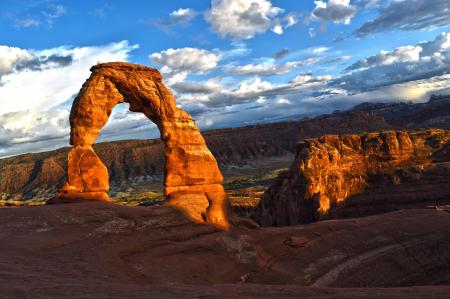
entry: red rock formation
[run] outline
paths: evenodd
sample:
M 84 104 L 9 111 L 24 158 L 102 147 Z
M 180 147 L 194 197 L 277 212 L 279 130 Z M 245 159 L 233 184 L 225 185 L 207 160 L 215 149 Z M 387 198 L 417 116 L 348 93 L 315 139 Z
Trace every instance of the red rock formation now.
M 84 84 L 79 94 L 74 101 L 70 116 L 71 131 L 70 142 L 74 147 L 69 153 L 68 158 L 67 182 L 62 189 L 57 199 L 52 201 L 79 199 L 108 200 L 109 179 L 107 169 L 95 153 L 91 147 L 97 138 L 102 128 L 106 123 L 113 109 L 118 103 L 129 102 L 131 111 L 143 113 L 158 126 L 164 143 L 165 169 L 165 194 L 169 199 L 168 204 L 183 211 L 191 219 L 196 222 L 206 222 L 219 227 L 227 229 L 229 225 L 225 211 L 227 197 L 222 185 L 223 178 L 215 159 L 207 147 L 205 142 L 193 119 L 188 113 L 177 107 L 174 97 L 162 82 L 162 77 L 157 70 L 143 66 L 124 63 L 107 63 L 97 65 L 91 68 L 92 74 Z
M 364 131 L 374 131 L 391 127 L 382 118 L 370 112 L 348 112 L 337 115 L 331 115 L 296 121 L 262 124 L 238 128 L 213 130 L 202 134 L 209 148 L 220 165 L 224 166 L 250 164 L 261 158 L 287 155 L 295 153 L 297 141 L 307 138 L 319 137 L 324 134 L 353 133 Z M 0 160 L 0 197 L 28 200 L 33 199 L 41 200 L 53 197 L 56 193 L 55 187 L 63 184 L 66 178 L 68 147 L 43 153 L 27 154 Z M 164 143 L 160 140 L 134 140 L 97 143 L 93 145 L 93 149 L 109 170 L 110 183 L 126 185 L 130 181 L 148 176 L 160 176 L 164 169 Z
M 267 190 L 262 202 L 261 222 L 265 225 L 283 226 L 310 222 L 330 217 L 334 217 L 359 216 L 364 213 L 360 206 L 373 205 L 368 213 L 374 213 L 395 208 L 395 204 L 444 199 L 450 195 L 450 132 L 442 130 L 430 130 L 411 133 L 399 131 L 392 131 L 360 135 L 329 135 L 299 143 L 295 159 L 288 171 L 280 176 L 272 187 Z
M 413 104 L 362 104 L 351 110 L 307 119 L 249 126 L 245 127 L 207 131 L 202 134 L 208 146 L 220 165 L 231 165 L 253 163 L 253 160 L 265 157 L 280 156 L 296 152 L 296 143 L 307 138 L 315 138 L 327 134 L 346 134 L 377 131 L 383 129 L 432 127 L 450 128 L 450 96 L 428 102 Z M 0 160 L 0 200 L 45 200 L 54 196 L 57 191 L 56 186 L 61 186 L 66 179 L 68 147 L 52 151 L 21 155 Z M 161 176 L 164 169 L 163 141 L 156 140 L 130 140 L 94 144 L 93 149 L 108 169 L 110 180 L 114 185 L 122 185 L 125 189 L 129 182 L 139 178 Z

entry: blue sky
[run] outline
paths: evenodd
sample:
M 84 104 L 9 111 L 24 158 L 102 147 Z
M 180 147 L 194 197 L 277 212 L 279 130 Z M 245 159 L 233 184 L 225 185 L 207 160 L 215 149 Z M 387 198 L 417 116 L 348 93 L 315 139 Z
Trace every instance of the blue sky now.
M 449 93 L 450 76 L 450 0 L 343 0 L 303 1 L 281 0 L 110 1 L 10 0 L 0 2 L 0 157 L 45 150 L 67 145 L 69 130 L 68 117 L 72 100 L 89 74 L 90 66 L 99 62 L 126 61 L 156 67 L 163 73 L 164 81 L 175 94 L 178 104 L 193 115 L 202 130 L 283 120 L 331 112 L 337 109 L 346 109 L 363 101 L 424 101 L 433 93 Z M 126 105 L 117 106 L 98 141 L 157 137 L 158 133 L 154 125 L 141 115 L 129 112 Z

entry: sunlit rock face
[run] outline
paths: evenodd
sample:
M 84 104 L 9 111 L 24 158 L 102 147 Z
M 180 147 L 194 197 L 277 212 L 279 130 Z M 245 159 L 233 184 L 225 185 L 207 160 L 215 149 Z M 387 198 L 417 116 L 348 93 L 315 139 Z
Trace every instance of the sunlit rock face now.
M 284 226 L 311 222 L 323 219 L 359 216 L 373 214 L 425 202 L 435 203 L 450 197 L 450 132 L 443 130 L 428 130 L 415 132 L 393 131 L 370 133 L 362 135 L 326 135 L 320 138 L 307 140 L 298 144 L 296 156 L 288 171 L 280 175 L 275 183 L 266 192 L 261 203 L 259 221 L 264 225 Z
M 170 90 L 163 84 L 161 75 L 157 70 L 143 66 L 117 62 L 97 65 L 91 68 L 92 73 L 90 77 L 83 85 L 79 94 L 74 100 L 70 116 L 71 131 L 70 142 L 73 147 L 68 156 L 68 170 L 67 181 L 58 196 L 52 202 L 75 199 L 108 200 L 109 181 L 107 169 L 95 153 L 91 146 L 99 135 L 100 131 L 107 122 L 114 107 L 119 103 L 128 102 L 132 112 L 141 112 L 157 125 L 164 143 L 165 169 L 165 194 L 168 198 L 168 204 L 181 210 L 191 219 L 196 222 L 206 222 L 225 229 L 229 226 L 225 211 L 227 197 L 222 185 L 223 178 L 216 161 L 206 144 L 192 117 L 186 112 L 176 106 L 176 102 Z

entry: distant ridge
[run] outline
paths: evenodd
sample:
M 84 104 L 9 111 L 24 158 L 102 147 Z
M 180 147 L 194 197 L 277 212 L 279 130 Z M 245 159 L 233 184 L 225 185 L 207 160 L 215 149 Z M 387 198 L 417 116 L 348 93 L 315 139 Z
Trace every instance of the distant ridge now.
M 450 96 L 432 96 L 429 102 L 416 104 L 408 103 L 363 103 L 347 111 L 340 111 L 311 118 L 235 128 L 221 129 L 203 132 L 206 142 L 221 166 L 245 164 L 262 157 L 280 156 L 294 153 L 297 142 L 304 139 L 318 137 L 325 134 L 343 134 L 367 132 L 385 129 L 406 129 L 435 128 L 450 129 Z M 44 200 L 53 196 L 64 179 L 66 164 L 67 148 L 61 148 L 53 151 L 21 155 L 0 160 L 0 200 L 23 200 L 35 198 Z M 93 147 L 108 168 L 111 182 L 119 183 L 136 179 L 150 180 L 157 176 L 161 176 L 163 169 L 163 145 L 159 139 L 151 140 L 133 140 L 98 143 Z

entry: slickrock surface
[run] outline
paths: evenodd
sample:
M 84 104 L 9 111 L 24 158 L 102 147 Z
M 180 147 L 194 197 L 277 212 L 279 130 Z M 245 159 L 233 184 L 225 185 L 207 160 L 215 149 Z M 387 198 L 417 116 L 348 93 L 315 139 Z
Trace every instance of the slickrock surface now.
M 222 185 L 223 178 L 216 161 L 206 144 L 192 117 L 185 111 L 177 107 L 175 99 L 163 83 L 161 75 L 156 69 L 134 64 L 117 62 L 100 64 L 91 68 L 92 74 L 84 84 L 73 103 L 70 115 L 70 123 L 71 127 L 70 142 L 73 146 L 68 155 L 67 180 L 57 198 L 51 200 L 51 204 L 67 200 L 108 200 L 109 180 L 107 168 L 93 150 L 92 145 L 98 137 L 101 130 L 108 120 L 113 108 L 119 103 L 128 102 L 130 111 L 142 113 L 158 126 L 164 143 L 165 169 L 165 194 L 169 199 L 168 204 L 183 211 L 192 220 L 200 223 L 205 222 L 224 228 L 229 228 L 225 207 L 227 203 L 227 196 Z
M 310 222 L 322 219 L 358 216 L 378 213 L 398 208 L 402 206 L 427 203 L 434 204 L 444 201 L 450 201 L 450 132 L 443 130 L 428 130 L 415 132 L 391 131 L 358 135 L 329 135 L 316 139 L 307 140 L 298 144 L 297 153 L 289 170 L 281 174 L 274 184 L 266 192 L 262 200 L 259 221 L 264 225 L 284 226 Z
M 195 225 L 179 212 L 166 206 L 130 207 L 101 202 L 85 202 L 63 205 L 50 205 L 15 208 L 0 208 L 0 298 L 277 298 L 447 298 L 450 288 L 450 213 L 433 209 L 409 209 L 356 219 L 320 221 L 312 224 L 279 228 L 259 228 L 243 220 L 227 232 L 204 225 Z

